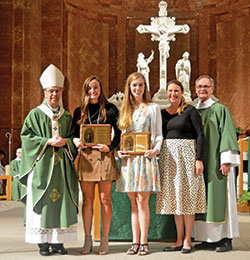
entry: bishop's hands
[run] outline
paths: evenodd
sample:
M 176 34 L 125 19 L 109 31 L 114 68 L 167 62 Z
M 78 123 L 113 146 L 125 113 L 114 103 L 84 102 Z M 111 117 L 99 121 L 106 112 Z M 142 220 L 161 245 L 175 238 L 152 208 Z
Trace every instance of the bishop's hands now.
M 66 145 L 66 143 L 65 139 L 64 139 L 58 134 L 54 136 L 48 140 L 48 145 L 54 146 L 57 147 L 62 147 Z

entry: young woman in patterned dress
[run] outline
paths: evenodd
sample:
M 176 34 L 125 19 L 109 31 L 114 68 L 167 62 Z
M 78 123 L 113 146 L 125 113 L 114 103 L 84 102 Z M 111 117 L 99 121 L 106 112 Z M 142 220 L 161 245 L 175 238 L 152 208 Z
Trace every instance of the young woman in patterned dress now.
M 162 130 L 164 139 L 160 154 L 160 158 L 159 162 L 161 182 L 161 192 L 157 194 L 156 211 L 157 214 L 174 214 L 177 230 L 177 241 L 173 246 L 164 248 L 167 252 L 180 250 L 183 253 L 190 253 L 192 249 L 191 244 L 191 235 L 196 213 L 206 213 L 206 205 L 205 186 L 203 176 L 203 164 L 202 160 L 203 152 L 203 129 L 200 115 L 194 107 L 186 104 L 183 95 L 184 89 L 181 83 L 176 80 L 168 82 L 167 89 L 167 93 L 171 106 L 162 111 Z
M 133 72 L 128 78 L 125 87 L 125 94 L 122 106 L 121 107 L 118 127 L 124 132 L 151 132 L 151 139 L 152 147 L 142 155 L 130 155 L 123 151 L 118 151 L 118 155 L 121 160 L 121 164 L 120 175 L 117 180 L 116 187 L 116 191 L 122 192 L 126 192 L 131 202 L 131 216 L 133 239 L 132 245 L 126 253 L 130 255 L 138 253 L 140 255 L 144 255 L 148 254 L 148 244 L 147 237 L 150 219 L 149 202 L 150 193 L 160 191 L 159 169 L 156 155 L 159 153 L 162 141 L 162 136 L 161 115 L 159 106 L 157 104 L 151 103 L 151 99 L 147 88 L 144 76 L 138 72 Z

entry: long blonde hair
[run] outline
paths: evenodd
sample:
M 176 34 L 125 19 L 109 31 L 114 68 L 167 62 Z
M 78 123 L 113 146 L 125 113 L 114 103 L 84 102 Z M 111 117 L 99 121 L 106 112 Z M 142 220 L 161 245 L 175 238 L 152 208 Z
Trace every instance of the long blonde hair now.
M 80 107 L 81 109 L 81 117 L 78 122 L 78 124 L 84 124 L 86 121 L 88 117 L 87 109 L 88 105 L 90 102 L 90 98 L 88 93 L 89 83 L 93 80 L 97 80 L 100 86 L 100 90 L 101 92 L 99 98 L 99 102 L 101 111 L 101 115 L 100 119 L 106 121 L 106 111 L 105 104 L 108 103 L 108 102 L 104 94 L 102 85 L 101 81 L 98 76 L 94 75 L 89 77 L 84 81 L 82 88 L 82 98 Z
M 118 126 L 120 130 L 124 130 L 128 128 L 133 122 L 132 118 L 133 114 L 133 106 L 136 104 L 135 99 L 131 92 L 130 87 L 131 82 L 139 78 L 142 78 L 144 82 L 144 85 L 143 102 L 147 103 L 152 101 L 151 100 L 150 94 L 148 90 L 145 78 L 142 73 L 138 72 L 133 72 L 128 76 L 124 89 L 124 97 L 123 102 L 120 109 L 120 113 L 118 122 Z
M 177 113 L 180 115 L 184 112 L 185 108 L 189 105 L 186 102 L 184 97 L 182 95 L 181 100 L 181 101 L 177 110 Z M 184 88 L 181 82 L 177 80 L 172 80 L 168 82 L 167 85 L 167 89 L 168 91 L 168 87 L 170 84 L 174 84 L 178 86 L 179 86 L 183 94 L 184 92 Z

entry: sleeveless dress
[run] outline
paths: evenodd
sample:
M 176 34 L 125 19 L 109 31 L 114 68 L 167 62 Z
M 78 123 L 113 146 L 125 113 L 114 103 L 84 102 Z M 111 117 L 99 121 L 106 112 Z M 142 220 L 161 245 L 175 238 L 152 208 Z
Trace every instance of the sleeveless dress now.
M 150 191 L 155 192 L 160 192 L 160 178 L 158 162 L 156 156 L 150 159 L 146 158 L 142 155 L 134 155 L 130 158 L 120 159 L 120 169 L 116 183 L 116 191 L 121 192 L 146 192 Z M 149 112 L 147 106 L 140 110 L 136 110 L 133 114 L 133 124 L 124 132 L 150 132 L 151 120 Z

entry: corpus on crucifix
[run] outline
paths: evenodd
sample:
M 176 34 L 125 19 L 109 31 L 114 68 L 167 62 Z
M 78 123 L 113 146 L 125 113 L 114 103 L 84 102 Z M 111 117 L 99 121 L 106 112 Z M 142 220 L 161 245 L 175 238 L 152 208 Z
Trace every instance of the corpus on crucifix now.
M 158 47 L 160 54 L 160 90 L 166 90 L 167 76 L 167 58 L 169 58 L 170 44 L 169 46 L 170 41 L 175 41 L 175 33 L 182 33 L 187 34 L 190 28 L 187 24 L 183 25 L 175 25 L 175 17 L 167 17 L 167 4 L 164 0 L 159 3 L 159 17 L 151 17 L 151 25 L 140 25 L 137 27 L 137 31 L 142 34 L 145 33 L 151 33 L 151 41 L 159 41 L 159 45 Z

